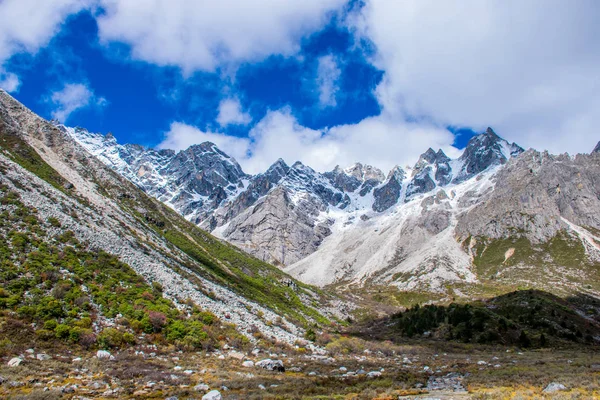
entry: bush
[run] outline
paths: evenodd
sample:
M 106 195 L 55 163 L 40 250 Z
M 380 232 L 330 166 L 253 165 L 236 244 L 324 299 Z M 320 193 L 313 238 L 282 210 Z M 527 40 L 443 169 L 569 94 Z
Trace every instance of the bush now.
M 112 328 L 105 328 L 98 336 L 97 341 L 100 348 L 106 349 L 118 347 L 121 347 L 125 342 L 122 332 L 116 329 Z
M 148 314 L 148 319 L 152 327 L 153 331 L 157 333 L 161 331 L 164 326 L 166 325 L 167 321 L 166 317 L 163 313 L 155 311 L 149 311 Z
M 314 342 L 316 341 L 317 337 L 315 331 L 311 328 L 309 328 L 306 332 L 304 337 L 308 340 Z
M 60 325 L 57 325 L 54 331 L 57 338 L 61 339 L 65 339 L 69 337 L 70 335 L 71 328 L 67 325 L 63 324 L 58 324 Z
M 54 320 L 49 320 L 45 321 L 44 325 L 44 329 L 49 330 L 55 330 L 58 324 L 56 320 L 52 319 Z

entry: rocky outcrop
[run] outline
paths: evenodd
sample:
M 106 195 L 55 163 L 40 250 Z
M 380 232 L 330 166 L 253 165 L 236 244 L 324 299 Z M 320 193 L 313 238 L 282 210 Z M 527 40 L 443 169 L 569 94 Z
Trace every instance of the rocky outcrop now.
M 600 152 L 600 140 L 592 151 L 592 153 L 596 153 Z
M 396 165 L 389 174 L 385 183 L 373 191 L 374 201 L 372 209 L 377 212 L 382 212 L 397 204 L 401 194 L 402 187 L 402 183 L 405 177 L 405 171 Z
M 514 157 L 520 154 L 524 151 L 521 147 L 512 142 L 512 144 L 501 138 L 489 127 L 485 133 L 473 137 L 469 142 L 462 155 L 458 160 L 461 165 L 460 170 L 456 171 L 454 177 L 453 181 L 457 183 L 464 181 L 482 172 L 491 166 L 505 164 L 509 158 Z
M 228 223 L 222 234 L 230 242 L 264 260 L 277 265 L 291 264 L 303 258 L 316 250 L 324 238 L 330 234 L 329 221 L 318 222 L 317 218 L 323 209 L 323 205 L 318 199 L 308 194 L 292 201 L 289 191 L 282 187 L 278 187 L 262 198 L 252 207 L 248 209 Z
M 410 200 L 414 195 L 426 193 L 431 191 L 437 186 L 444 186 L 451 182 L 453 172 L 450 166 L 450 160 L 441 149 L 436 153 L 433 149 L 429 148 L 426 152 L 421 155 L 412 172 L 412 180 L 407 187 L 406 196 L 406 201 Z
M 456 231 L 462 238 L 470 235 L 491 238 L 504 238 L 516 234 L 526 237 L 535 244 L 547 241 L 553 237 L 561 230 L 568 228 L 564 219 L 580 226 L 588 226 L 596 229 L 600 228 L 600 182 L 597 178 L 600 174 L 600 156 L 596 153 L 590 155 L 582 154 L 572 158 L 567 155 L 554 156 L 547 153 L 530 150 L 514 160 L 496 174 L 494 189 L 478 200 L 478 205 L 459 217 Z

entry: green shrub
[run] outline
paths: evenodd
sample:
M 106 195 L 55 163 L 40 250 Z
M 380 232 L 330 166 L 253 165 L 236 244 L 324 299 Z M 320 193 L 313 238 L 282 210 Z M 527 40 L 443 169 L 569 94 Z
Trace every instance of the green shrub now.
M 44 329 L 51 330 L 51 331 L 55 330 L 58 324 L 58 323 L 56 320 L 52 319 L 53 320 L 48 320 L 44 322 Z
M 70 337 L 71 328 L 67 325 L 63 324 L 58 324 L 60 325 L 57 325 L 54 331 L 57 338 L 61 339 L 65 339 Z

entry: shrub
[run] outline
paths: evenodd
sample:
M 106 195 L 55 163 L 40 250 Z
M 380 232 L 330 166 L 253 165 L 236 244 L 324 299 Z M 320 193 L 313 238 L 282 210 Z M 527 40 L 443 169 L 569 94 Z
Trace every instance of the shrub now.
M 57 338 L 61 339 L 65 339 L 69 337 L 70 335 L 71 328 L 67 325 L 63 324 L 58 324 L 60 325 L 57 325 L 54 331 Z
M 163 313 L 155 311 L 149 311 L 148 314 L 148 319 L 151 325 L 154 332 L 160 332 L 164 326 L 165 326 L 167 321 L 166 317 Z
M 57 228 L 61 227 L 61 223 L 60 222 L 57 218 L 53 217 L 49 217 L 47 220 L 50 225 Z
M 314 342 L 316 341 L 317 337 L 315 331 L 311 328 L 309 328 L 306 332 L 304 337 L 308 340 Z
M 56 320 L 52 319 L 53 320 L 49 320 L 45 321 L 44 325 L 44 329 L 49 330 L 55 330 L 58 324 Z
M 122 346 L 124 343 L 123 333 L 117 329 L 111 328 L 106 328 L 97 336 L 98 347 L 105 349 Z

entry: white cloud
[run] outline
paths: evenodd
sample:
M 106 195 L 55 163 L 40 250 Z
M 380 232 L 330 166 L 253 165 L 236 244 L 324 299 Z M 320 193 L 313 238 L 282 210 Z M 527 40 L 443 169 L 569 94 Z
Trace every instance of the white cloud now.
M 231 98 L 222 100 L 219 106 L 219 110 L 217 118 L 217 122 L 223 127 L 230 125 L 246 125 L 250 123 L 252 119 L 250 115 L 242 111 L 241 106 L 239 99 L 235 98 Z
M 336 95 L 339 90 L 338 81 L 341 75 L 341 71 L 333 55 L 326 55 L 328 56 L 323 56 L 318 59 L 317 76 L 316 82 L 319 90 L 319 102 L 322 107 L 332 107 L 337 106 Z
M 215 132 L 204 132 L 195 127 L 179 122 L 173 122 L 170 126 L 170 130 L 166 132 L 164 140 L 157 147 L 161 149 L 172 149 L 177 151 L 185 149 L 192 145 L 208 141 L 216 144 L 222 150 L 237 160 L 241 160 L 247 157 L 246 152 L 248 151 L 250 140 L 246 138 L 241 138 L 227 135 Z
M 259 0 L 251 1 L 239 0 L 204 1 L 188 0 L 100 0 L 107 13 L 97 17 L 101 41 L 108 42 L 115 41 L 130 44 L 133 58 L 161 65 L 173 65 L 181 67 L 186 74 L 196 70 L 212 71 L 218 67 L 252 61 L 259 61 L 273 54 L 291 55 L 299 50 L 299 38 L 316 30 L 325 23 L 328 12 L 340 8 L 346 0 L 305 0 L 301 1 Z
M 490 124 L 500 134 L 523 145 L 558 152 L 588 152 L 599 139 L 600 114 L 597 109 L 600 104 L 600 8 L 595 0 L 568 2 L 557 0 L 507 1 L 503 0 L 462 0 L 441 2 L 434 0 L 408 0 L 404 1 L 370 0 L 352 22 L 360 34 L 372 40 L 378 50 L 373 62 L 386 73 L 376 93 L 383 108 L 398 115 L 426 115 L 435 119 L 441 124 L 466 125 L 481 129 Z
M 358 124 L 338 126 L 323 132 L 301 126 L 288 109 L 269 112 L 250 132 L 249 138 L 238 138 L 219 133 L 201 131 L 194 127 L 180 123 L 174 123 L 159 148 L 169 148 L 180 150 L 204 141 L 214 142 L 224 151 L 235 158 L 249 174 L 263 172 L 280 157 L 290 165 L 296 161 L 300 161 L 319 171 L 331 170 L 336 165 L 349 166 L 358 160 L 388 170 L 395 165 L 412 165 L 420 154 L 430 146 L 437 148 L 441 147 L 452 156 L 457 156 L 457 150 L 450 145 L 455 137 L 447 130 L 428 124 L 410 124 L 387 115 L 365 119 Z
M 0 0 L 0 68 L 12 55 L 23 52 L 35 53 L 41 48 L 47 45 L 51 39 L 58 31 L 61 25 L 69 15 L 80 11 L 91 6 L 93 0 Z M 5 72 L 6 78 L 0 78 L 6 87 L 15 87 L 18 78 L 16 75 Z
M 74 111 L 89 107 L 101 108 L 107 105 L 107 100 L 102 97 L 97 97 L 91 89 L 84 84 L 78 83 L 71 83 L 65 85 L 61 90 L 52 93 L 47 101 L 52 104 L 55 108 L 52 112 L 52 117 L 64 123 Z
M 8 92 L 17 92 L 20 86 L 20 80 L 16 74 L 5 71 L 0 68 L 0 89 L 3 89 Z

